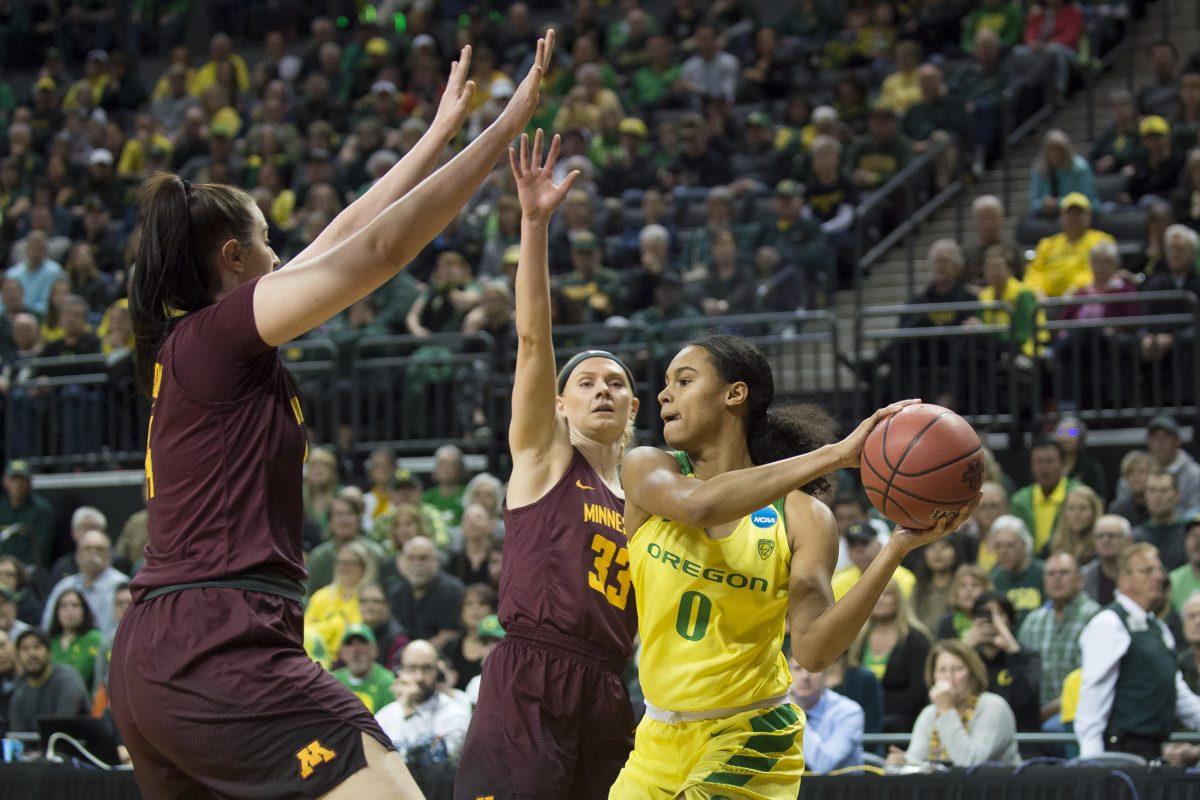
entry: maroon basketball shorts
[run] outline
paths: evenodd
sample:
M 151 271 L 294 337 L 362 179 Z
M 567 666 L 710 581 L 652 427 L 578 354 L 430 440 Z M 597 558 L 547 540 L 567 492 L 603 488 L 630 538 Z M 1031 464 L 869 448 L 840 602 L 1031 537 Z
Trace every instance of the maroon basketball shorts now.
M 121 622 L 113 645 L 110 687 L 113 716 L 132 757 L 137 782 L 146 800 L 211 797 L 268 799 L 316 797 L 331 790 L 366 765 L 361 736 L 365 732 L 389 749 L 393 747 L 362 702 L 307 656 L 302 646 L 303 613 L 299 603 L 279 596 L 230 588 L 193 588 L 145 600 L 131 607 Z
M 468 732 L 455 783 L 455 800 L 586 800 L 608 798 L 608 792 L 632 750 L 635 725 L 630 699 L 621 677 L 622 659 L 586 643 L 554 632 L 509 626 L 505 638 L 485 661 L 479 700 Z

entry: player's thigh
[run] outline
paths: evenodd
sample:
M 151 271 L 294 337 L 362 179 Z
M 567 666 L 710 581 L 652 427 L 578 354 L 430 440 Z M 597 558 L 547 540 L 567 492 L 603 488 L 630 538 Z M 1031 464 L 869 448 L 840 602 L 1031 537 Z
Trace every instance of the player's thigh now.
M 388 751 L 376 740 L 364 733 L 362 737 L 363 750 L 366 757 L 366 766 L 353 774 L 331 791 L 321 795 L 320 800 L 357 800 L 364 798 L 383 800 L 423 800 L 423 795 L 410 774 L 401 756 L 396 751 Z

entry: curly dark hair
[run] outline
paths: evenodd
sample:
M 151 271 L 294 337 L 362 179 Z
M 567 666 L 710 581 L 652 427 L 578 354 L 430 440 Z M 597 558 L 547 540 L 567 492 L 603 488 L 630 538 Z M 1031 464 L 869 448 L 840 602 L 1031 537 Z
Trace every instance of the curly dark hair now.
M 751 459 L 757 466 L 809 452 L 837 440 L 838 424 L 824 408 L 813 404 L 797 403 L 774 406 L 775 387 L 770 363 L 762 350 L 747 339 L 727 334 L 712 334 L 693 341 L 688 345 L 704 348 L 721 379 L 727 383 L 744 382 L 748 389 L 746 425 L 746 437 Z M 832 494 L 832 485 L 824 475 L 800 488 L 804 491 L 824 501 Z

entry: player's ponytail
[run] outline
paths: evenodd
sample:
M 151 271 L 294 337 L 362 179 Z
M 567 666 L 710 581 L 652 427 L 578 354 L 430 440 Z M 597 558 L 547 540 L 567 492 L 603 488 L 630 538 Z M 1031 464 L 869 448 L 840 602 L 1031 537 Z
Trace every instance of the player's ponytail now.
M 746 339 L 724 334 L 707 336 L 691 343 L 706 350 L 719 376 L 727 383 L 744 382 L 747 386 L 746 414 L 745 418 L 747 447 L 753 462 L 760 465 L 809 452 L 836 440 L 837 423 L 823 408 L 808 404 L 792 404 L 773 407 L 775 389 L 770 363 L 761 349 Z M 821 477 L 800 488 L 822 499 L 832 491 L 828 479 Z
M 250 248 L 254 221 L 250 207 L 253 201 L 242 189 L 218 184 L 191 184 L 172 174 L 158 172 L 150 176 L 138 191 L 138 204 L 141 223 L 129 292 L 129 306 L 135 339 L 135 368 L 139 387 L 149 395 L 152 387 L 153 366 L 159 349 L 177 319 L 211 304 L 220 282 L 212 264 L 214 255 L 229 238 L 235 238 L 243 248 Z

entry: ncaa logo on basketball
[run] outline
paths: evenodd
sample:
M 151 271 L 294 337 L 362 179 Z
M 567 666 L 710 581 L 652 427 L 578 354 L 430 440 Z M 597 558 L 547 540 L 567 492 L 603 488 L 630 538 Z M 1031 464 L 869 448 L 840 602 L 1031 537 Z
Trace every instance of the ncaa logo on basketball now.
M 774 526 L 778 519 L 778 514 L 774 508 L 767 507 L 754 512 L 751 516 L 751 521 L 754 526 L 765 529 Z

